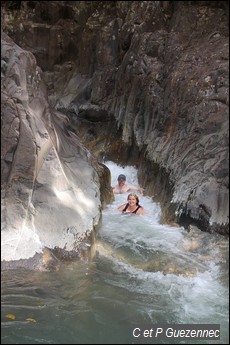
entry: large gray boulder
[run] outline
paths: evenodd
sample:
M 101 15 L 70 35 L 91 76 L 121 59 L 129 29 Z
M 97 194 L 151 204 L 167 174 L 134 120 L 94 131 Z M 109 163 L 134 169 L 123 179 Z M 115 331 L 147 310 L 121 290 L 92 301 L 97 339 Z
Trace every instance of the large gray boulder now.
M 75 134 L 68 129 L 68 119 L 57 111 L 51 110 L 47 102 L 46 89 L 42 80 L 42 73 L 32 53 L 24 50 L 15 44 L 6 34 L 2 33 L 2 143 L 1 150 L 2 225 L 2 260 L 8 261 L 31 258 L 37 253 L 41 253 L 45 247 L 62 249 L 66 251 L 78 251 L 82 242 L 87 239 L 99 220 L 102 208 L 101 197 L 105 204 L 109 199 L 109 188 L 105 189 L 110 185 L 109 177 L 91 154 L 81 143 Z M 105 187 L 101 190 L 100 183 L 100 178 L 106 178 L 103 182 Z

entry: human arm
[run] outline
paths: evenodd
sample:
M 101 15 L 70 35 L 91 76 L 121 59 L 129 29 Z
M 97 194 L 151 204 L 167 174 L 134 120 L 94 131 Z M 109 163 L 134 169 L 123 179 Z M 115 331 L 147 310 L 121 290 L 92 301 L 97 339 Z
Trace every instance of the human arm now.
M 142 196 L 143 194 L 143 188 L 142 188 L 139 186 L 128 185 L 127 187 L 128 187 L 127 191 L 131 190 L 135 190 L 138 191 Z
M 119 194 L 120 192 L 119 188 L 116 186 L 111 186 L 112 190 L 114 194 Z

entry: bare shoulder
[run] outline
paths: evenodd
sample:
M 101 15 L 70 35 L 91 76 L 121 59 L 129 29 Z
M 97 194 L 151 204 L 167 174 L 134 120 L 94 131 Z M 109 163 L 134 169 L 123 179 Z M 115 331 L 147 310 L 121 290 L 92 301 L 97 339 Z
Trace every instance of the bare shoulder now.
M 121 212 L 124 208 L 126 204 L 124 204 L 118 207 L 119 212 L 120 210 Z
M 137 214 L 145 214 L 145 211 L 143 207 L 142 206 L 137 210 Z
M 119 188 L 116 186 L 112 186 L 113 193 L 115 194 L 119 194 L 120 192 Z

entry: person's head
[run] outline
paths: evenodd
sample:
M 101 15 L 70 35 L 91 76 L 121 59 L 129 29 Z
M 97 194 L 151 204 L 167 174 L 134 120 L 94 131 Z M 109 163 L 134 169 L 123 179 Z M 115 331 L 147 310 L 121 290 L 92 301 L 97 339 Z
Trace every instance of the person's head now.
M 123 186 L 125 184 L 126 180 L 126 176 L 122 174 L 121 173 L 118 177 L 118 182 L 119 186 Z
M 128 202 L 130 202 L 135 201 L 137 206 L 139 203 L 139 199 L 137 195 L 132 193 L 130 193 L 127 198 Z

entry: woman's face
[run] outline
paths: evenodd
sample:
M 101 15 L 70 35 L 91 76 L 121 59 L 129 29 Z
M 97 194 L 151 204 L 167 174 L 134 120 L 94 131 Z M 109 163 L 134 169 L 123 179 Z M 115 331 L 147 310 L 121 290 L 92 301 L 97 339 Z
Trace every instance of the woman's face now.
M 131 206 L 136 205 L 137 202 L 135 197 L 133 196 L 129 196 L 128 201 L 129 205 Z

